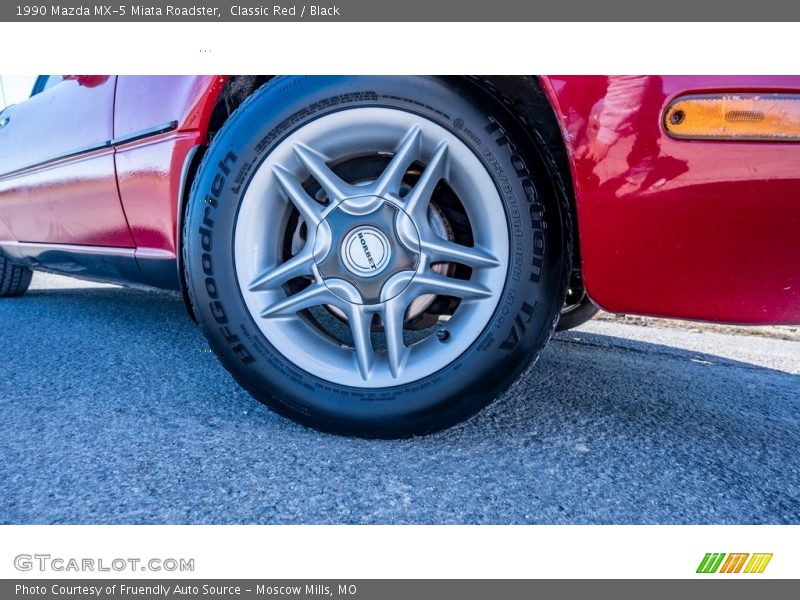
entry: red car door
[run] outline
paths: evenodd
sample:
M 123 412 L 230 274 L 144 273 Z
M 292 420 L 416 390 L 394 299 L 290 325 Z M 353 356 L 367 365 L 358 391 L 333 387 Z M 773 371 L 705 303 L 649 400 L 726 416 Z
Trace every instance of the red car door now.
M 119 247 L 133 247 L 134 243 L 121 204 L 117 187 L 112 146 L 114 101 L 116 76 L 41 76 L 37 81 L 30 99 L 3 110 L 0 131 L 0 231 L 9 231 L 14 241 L 44 244 Z

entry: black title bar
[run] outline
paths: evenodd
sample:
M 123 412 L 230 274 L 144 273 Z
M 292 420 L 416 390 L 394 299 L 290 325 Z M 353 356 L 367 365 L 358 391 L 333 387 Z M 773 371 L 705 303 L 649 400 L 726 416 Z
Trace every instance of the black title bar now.
M 194 2 L 153 2 L 140 4 L 73 0 L 46 2 L 12 0 L 0 4 L 0 21 L 31 22 L 277 22 L 299 21 L 360 22 L 631 22 L 639 21 L 668 22 L 743 22 L 800 21 L 800 3 L 783 0 L 760 0 L 756 3 L 739 0 L 672 0 L 668 2 L 649 2 L 641 0 L 561 0 L 557 2 L 522 0 L 339 0 L 315 3 L 295 2 L 268 2 L 209 0 Z M 682 35 L 676 30 L 676 41 Z
M 712 576 L 688 580 L 571 580 L 264 580 L 244 579 L 238 580 L 155 579 L 146 580 L 78 579 L 0 580 L 0 597 L 7 600 L 187 600 L 263 600 L 268 599 L 317 600 L 440 600 L 447 598 L 462 600 L 501 600 L 610 597 L 619 600 L 673 600 L 677 598 L 688 600 L 723 597 L 727 600 L 769 600 L 796 597 L 798 582 L 789 580 L 754 580 L 749 578 L 727 579 Z

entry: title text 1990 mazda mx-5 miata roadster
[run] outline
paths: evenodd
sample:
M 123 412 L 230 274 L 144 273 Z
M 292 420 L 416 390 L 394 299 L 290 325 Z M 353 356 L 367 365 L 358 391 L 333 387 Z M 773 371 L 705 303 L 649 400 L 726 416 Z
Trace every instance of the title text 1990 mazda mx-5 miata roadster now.
M 473 415 L 501 392 L 537 357 L 557 326 L 573 327 L 592 315 L 595 303 L 609 311 L 748 324 L 800 324 L 800 77 L 617 76 L 613 77 L 489 77 L 41 76 L 28 99 L 0 112 L 0 296 L 19 296 L 26 291 L 34 269 L 180 292 L 220 360 L 242 386 L 277 412 L 321 430 L 367 437 L 404 437 L 438 430 Z

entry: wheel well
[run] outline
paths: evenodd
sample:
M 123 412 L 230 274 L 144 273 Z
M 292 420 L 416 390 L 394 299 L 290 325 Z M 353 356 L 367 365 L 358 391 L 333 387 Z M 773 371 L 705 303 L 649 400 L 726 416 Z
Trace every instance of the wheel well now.
M 552 157 L 556 170 L 568 199 L 574 228 L 573 243 L 573 263 L 578 270 L 581 264 L 577 214 L 572 176 L 569 164 L 566 147 L 556 116 L 537 78 L 533 76 L 476 76 L 468 78 L 481 86 L 506 107 L 522 127 L 532 135 L 536 132 Z M 231 76 L 219 95 L 211 114 L 208 130 L 209 143 L 226 121 L 245 100 L 274 76 Z M 192 181 L 196 174 L 206 147 L 200 147 L 190 159 L 182 188 L 179 223 L 183 223 Z M 197 322 L 188 292 L 183 265 L 182 248 L 182 232 L 180 226 L 177 234 L 179 247 L 178 258 L 183 298 L 191 318 Z
M 225 84 L 218 97 L 212 110 L 208 126 L 208 139 L 209 143 L 220 129 L 231 114 L 254 92 L 272 78 L 272 76 L 231 76 Z M 177 257 L 180 282 L 182 295 L 187 312 L 194 322 L 199 324 L 188 290 L 188 282 L 185 275 L 183 253 L 183 234 L 182 227 L 185 220 L 189 197 L 193 182 L 208 146 L 197 146 L 187 159 L 182 179 L 178 210 L 177 244 L 178 248 Z
M 258 89 L 275 76 L 231 76 L 226 83 L 219 95 L 211 115 L 208 131 L 209 142 L 221 128 L 230 115 L 251 95 Z
M 572 176 L 566 147 L 556 115 L 536 76 L 482 76 L 469 78 L 484 86 L 496 99 L 504 104 L 523 127 L 530 132 L 537 131 L 552 156 L 568 197 L 575 229 L 574 239 L 576 264 L 580 265 L 579 241 L 577 231 L 577 214 Z M 219 131 L 226 120 L 238 107 L 248 97 L 275 76 L 231 76 L 227 82 L 217 99 L 209 124 L 209 141 Z
M 557 174 L 560 178 L 569 203 L 573 226 L 573 272 L 581 268 L 578 220 L 572 176 L 566 147 L 557 118 L 549 101 L 539 82 L 538 77 L 530 76 L 485 76 L 471 78 L 485 88 L 499 101 L 504 104 L 520 125 L 532 135 L 536 132 L 552 157 Z

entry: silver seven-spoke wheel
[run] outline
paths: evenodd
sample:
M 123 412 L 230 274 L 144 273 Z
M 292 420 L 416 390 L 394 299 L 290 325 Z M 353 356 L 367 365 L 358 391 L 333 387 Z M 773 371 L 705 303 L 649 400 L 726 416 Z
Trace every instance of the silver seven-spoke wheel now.
M 277 77 L 255 92 L 224 122 L 205 154 L 189 199 L 183 232 L 186 275 L 193 306 L 210 345 L 232 376 L 260 401 L 282 415 L 326 431 L 366 437 L 403 437 L 436 431 L 470 417 L 498 396 L 541 351 L 553 331 L 571 267 L 568 204 L 551 175 L 547 150 L 482 82 L 466 78 L 370 77 Z
M 460 139 L 433 121 L 403 110 L 372 107 L 337 112 L 312 121 L 282 140 L 256 170 L 242 199 L 235 226 L 234 247 L 236 274 L 244 301 L 266 338 L 288 359 L 306 371 L 331 382 L 359 387 L 388 387 L 413 382 L 438 371 L 463 354 L 486 327 L 497 306 L 505 282 L 509 258 L 508 224 L 499 193 L 484 165 Z

